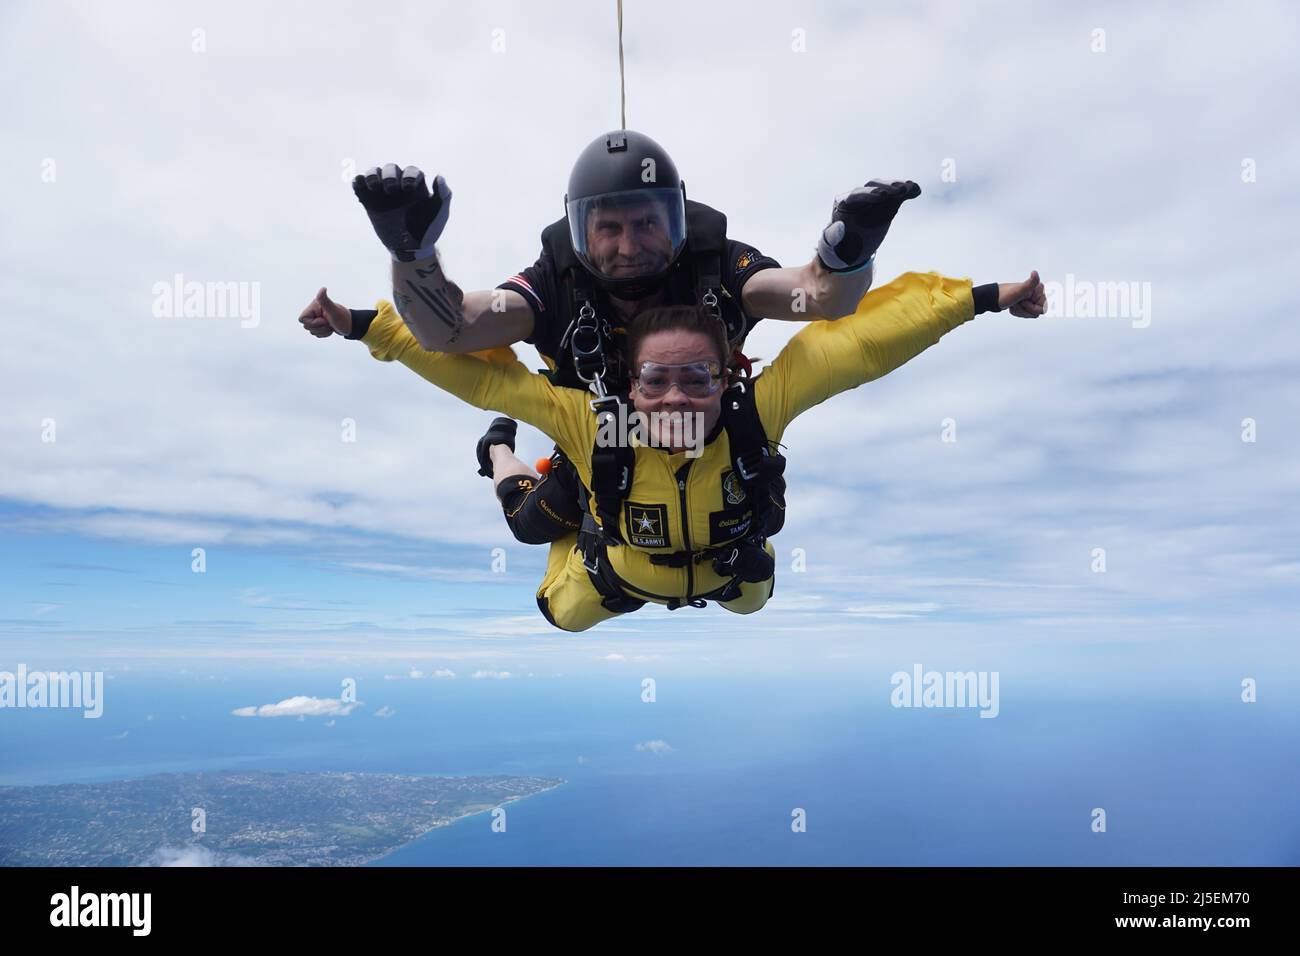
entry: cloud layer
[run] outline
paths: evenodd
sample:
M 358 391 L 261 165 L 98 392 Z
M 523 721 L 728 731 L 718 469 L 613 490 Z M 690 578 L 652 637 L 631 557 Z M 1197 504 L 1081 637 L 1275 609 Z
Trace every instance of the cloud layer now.
M 1196 628 L 1232 610 L 1291 622 L 1300 570 L 1294 502 L 1300 467 L 1290 416 L 1300 404 L 1292 291 L 1300 128 L 1290 122 L 1297 28 L 1283 3 L 1255 3 L 1233 18 L 1213 3 L 1044 9 L 952 3 L 874 8 L 760 3 L 735 11 L 696 5 L 627 11 L 628 120 L 670 148 L 693 196 L 727 211 L 731 233 L 794 265 L 807 260 L 835 195 L 881 172 L 917 179 L 926 193 L 901 213 L 879 257 L 879 277 L 928 268 L 983 281 L 1020 279 L 1035 267 L 1049 280 L 1150 283 L 1151 324 L 1139 329 L 1126 317 L 978 318 L 896 373 L 817 407 L 788 430 L 790 505 L 773 605 L 751 621 L 697 617 L 676 634 L 935 625 L 955 619 L 1070 628 L 1108 619 L 1129 630 Z M 4 174 L 15 187 L 0 228 L 0 266 L 11 315 L 1 356 L 0 486 L 9 534 L 243 549 L 335 562 L 358 573 L 488 594 L 490 548 L 517 554 L 487 483 L 473 475 L 473 444 L 492 415 L 464 407 L 400 367 L 375 363 L 358 343 L 305 336 L 294 319 L 319 286 L 356 308 L 387 295 L 386 261 L 346 183 L 353 168 L 396 159 L 445 174 L 456 195 L 442 251 L 449 271 L 466 289 L 489 288 L 536 258 L 539 230 L 558 215 L 572 157 L 603 128 L 618 125 L 613 15 L 557 21 L 538 5 L 419 7 L 365 19 L 337 3 L 313 6 L 312 18 L 249 3 L 156 9 L 86 4 L 6 7 L 0 46 L 15 83 L 0 112 Z M 254 328 L 235 317 L 156 317 L 153 288 L 179 274 L 193 281 L 258 284 L 260 316 Z M 449 616 L 458 632 L 486 639 L 550 635 L 523 585 L 516 603 L 498 615 Z M 58 628 L 64 605 L 41 593 L 11 613 L 28 632 Z M 463 547 L 475 563 L 394 558 L 375 542 L 395 538 L 434 555 Z M 765 321 L 747 349 L 770 360 L 796 328 Z M 609 627 L 619 635 L 663 628 L 659 617 Z M 524 457 L 549 449 L 542 435 L 521 429 Z M 280 608 L 300 620 L 315 603 Z

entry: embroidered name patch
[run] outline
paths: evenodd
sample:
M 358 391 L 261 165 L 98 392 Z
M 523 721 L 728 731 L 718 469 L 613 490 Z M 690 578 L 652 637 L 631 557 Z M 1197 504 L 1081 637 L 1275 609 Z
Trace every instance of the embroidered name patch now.
M 709 518 L 710 538 L 709 545 L 716 545 L 728 543 L 749 533 L 753 515 L 752 509 L 729 509 L 718 512 L 711 512 Z

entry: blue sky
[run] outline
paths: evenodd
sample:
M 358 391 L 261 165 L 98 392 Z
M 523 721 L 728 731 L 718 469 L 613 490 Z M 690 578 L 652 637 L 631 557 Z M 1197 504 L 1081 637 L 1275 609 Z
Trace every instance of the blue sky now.
M 793 265 L 807 260 L 835 195 L 880 173 L 916 179 L 926 194 L 903 210 L 877 262 L 881 281 L 913 269 L 1010 282 L 1037 268 L 1048 281 L 1149 283 L 1150 325 L 1119 316 L 979 317 L 891 376 L 816 408 L 787 432 L 791 500 L 773 603 L 757 617 L 652 608 L 579 637 L 550 630 L 532 601 L 544 554 L 513 542 L 471 452 L 490 415 L 460 405 L 400 367 L 375 363 L 358 343 L 306 337 L 295 318 L 320 285 L 357 308 L 386 295 L 386 261 L 347 185 L 352 169 L 395 159 L 444 174 L 456 195 L 442 249 L 450 275 L 468 289 L 489 288 L 535 258 L 540 228 L 558 216 L 571 158 L 618 117 L 612 12 L 553 21 L 541 5 L 410 6 L 372 19 L 328 3 L 303 16 L 253 5 L 6 4 L 0 38 L 12 90 L 0 108 L 8 198 L 0 235 L 0 271 L 10 310 L 0 364 L 0 662 L 136 666 L 363 660 L 376 667 L 547 674 L 655 660 L 667 667 L 823 672 L 849 667 L 1027 668 L 1061 682 L 1086 673 L 1120 687 L 1140 674 L 1184 673 L 1233 685 L 1248 673 L 1294 681 L 1300 555 L 1297 348 L 1294 272 L 1300 125 L 1290 121 L 1297 25 L 1281 4 L 1085 5 L 1023 11 L 1011 5 L 746 4 L 744 15 L 693 5 L 627 5 L 628 121 L 671 150 L 693 196 L 727 211 L 732 234 Z M 193 281 L 257 283 L 259 319 L 155 317 L 153 286 L 180 273 Z M 751 338 L 749 352 L 771 359 L 795 328 L 768 321 Z M 550 447 L 524 427 L 525 458 Z M 191 573 L 191 549 L 202 547 L 208 570 Z M 492 549 L 506 549 L 507 571 L 492 572 Z M 356 442 L 339 440 L 344 418 L 357 422 Z M 940 440 L 944 420 L 956 422 L 956 442 Z

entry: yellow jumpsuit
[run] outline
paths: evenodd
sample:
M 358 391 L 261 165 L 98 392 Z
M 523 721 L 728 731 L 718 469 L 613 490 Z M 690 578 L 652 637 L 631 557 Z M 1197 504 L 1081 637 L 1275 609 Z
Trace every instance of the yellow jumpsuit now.
M 769 441 L 779 441 L 789 423 L 798 415 L 834 395 L 889 373 L 937 342 L 941 336 L 974 317 L 971 281 L 932 274 L 908 273 L 865 294 L 853 316 L 806 323 L 752 383 L 757 409 Z M 712 548 L 744 537 L 749 512 L 742 485 L 732 477 L 728 438 L 722 429 L 697 458 L 647 446 L 636 446 L 633 485 L 623 505 L 622 544 L 608 547 L 608 560 L 632 597 L 666 605 L 664 598 L 705 595 L 727 583 L 707 562 L 678 568 L 650 563 L 650 555 Z M 465 354 L 427 352 L 418 344 L 390 303 L 380 300 L 377 314 L 363 340 L 378 361 L 399 361 L 434 384 L 481 409 L 497 411 L 533 425 L 557 443 L 573 463 L 584 486 L 589 489 L 597 420 L 588 403 L 591 393 L 557 385 L 523 365 L 510 347 Z M 611 617 L 583 564 L 574 534 L 551 543 L 547 570 L 537 594 L 538 605 L 553 625 L 568 631 L 583 631 Z M 722 605 L 737 613 L 752 613 L 767 603 L 775 580 L 744 584 L 740 596 Z

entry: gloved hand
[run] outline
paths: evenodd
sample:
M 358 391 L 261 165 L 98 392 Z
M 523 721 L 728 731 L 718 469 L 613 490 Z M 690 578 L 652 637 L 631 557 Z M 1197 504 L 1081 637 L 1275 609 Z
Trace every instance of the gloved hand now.
M 774 560 L 761 545 L 751 542 L 744 542 L 738 546 L 725 557 L 715 558 L 712 563 L 715 573 L 723 577 L 738 576 L 743 582 L 758 583 L 773 577 L 775 565 Z
M 365 208 L 379 239 L 397 260 L 408 261 L 428 258 L 434 254 L 434 247 L 444 228 L 448 217 L 451 192 L 442 176 L 435 176 L 432 195 L 422 172 L 416 165 L 400 169 L 390 162 L 382 168 L 373 167 L 352 180 L 354 193 Z
M 892 220 L 902 202 L 921 195 L 920 187 L 912 181 L 885 181 L 873 179 L 866 184 L 836 198 L 833 207 L 831 223 L 827 226 L 818 242 L 817 253 L 823 265 L 831 272 L 850 272 L 865 266 L 883 241 Z

